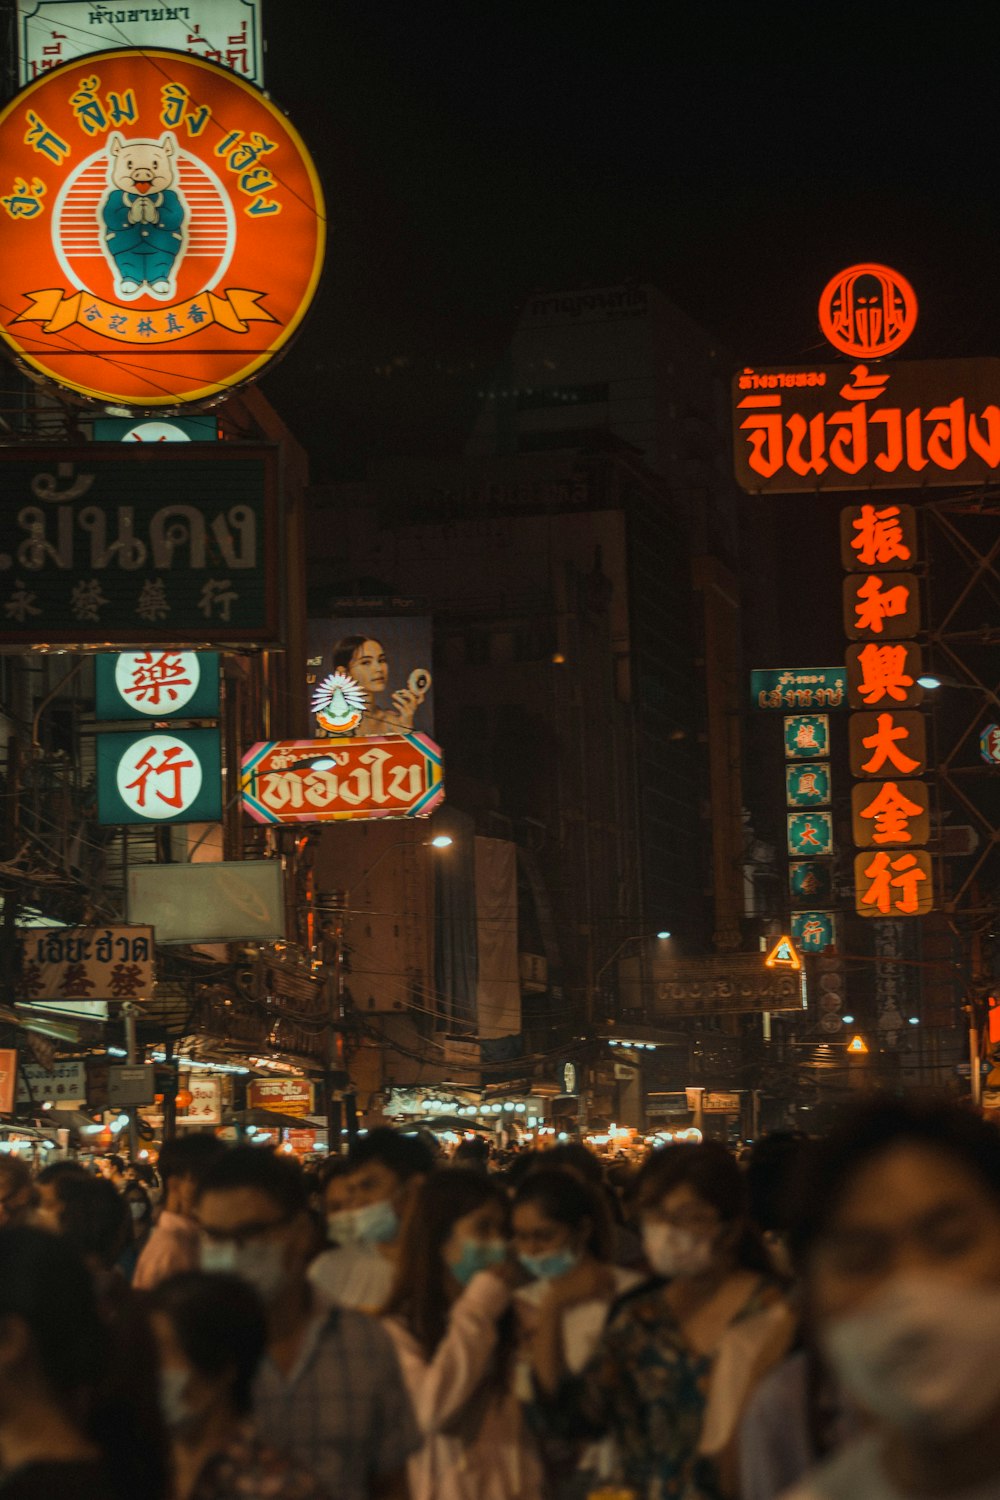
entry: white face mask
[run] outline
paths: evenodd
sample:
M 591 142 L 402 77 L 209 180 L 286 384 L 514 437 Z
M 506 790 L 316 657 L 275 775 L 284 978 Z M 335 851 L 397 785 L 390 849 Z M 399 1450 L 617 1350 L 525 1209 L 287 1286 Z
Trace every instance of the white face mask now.
M 973 1430 L 1000 1402 L 1000 1288 L 967 1286 L 927 1273 L 909 1273 L 892 1278 L 855 1313 L 833 1320 L 821 1332 L 821 1346 L 835 1374 L 849 1395 L 868 1411 L 898 1429 L 944 1440 Z
M 172 1367 L 165 1367 L 160 1369 L 158 1392 L 160 1410 L 164 1425 L 169 1431 L 174 1432 L 195 1424 L 200 1414 L 192 1410 L 187 1399 L 187 1387 L 190 1379 L 188 1371 Z
M 711 1264 L 714 1252 L 713 1240 L 696 1234 L 690 1230 L 666 1223 L 644 1223 L 642 1229 L 642 1242 L 647 1261 L 657 1274 L 671 1278 L 696 1276 L 706 1271 Z
M 285 1263 L 285 1248 L 283 1244 L 264 1240 L 250 1241 L 241 1245 L 233 1241 L 214 1241 L 202 1240 L 200 1251 L 200 1267 L 203 1272 L 236 1275 L 250 1284 L 266 1306 L 276 1301 L 288 1284 L 288 1274 Z

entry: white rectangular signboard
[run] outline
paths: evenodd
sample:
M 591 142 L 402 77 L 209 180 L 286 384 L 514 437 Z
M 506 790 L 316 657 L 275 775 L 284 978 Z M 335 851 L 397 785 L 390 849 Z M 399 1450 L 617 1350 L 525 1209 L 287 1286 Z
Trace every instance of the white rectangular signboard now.
M 17 0 L 19 82 L 26 85 L 59 64 L 91 53 L 117 48 L 168 47 L 226 66 L 263 88 L 261 0 L 188 0 L 183 4 L 120 5 L 80 0 Z

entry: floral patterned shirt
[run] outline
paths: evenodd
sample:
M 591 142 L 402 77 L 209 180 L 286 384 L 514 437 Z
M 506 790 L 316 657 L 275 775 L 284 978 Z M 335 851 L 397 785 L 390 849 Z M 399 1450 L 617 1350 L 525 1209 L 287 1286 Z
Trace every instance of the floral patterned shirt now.
M 690 1349 L 664 1296 L 665 1282 L 656 1280 L 627 1295 L 614 1307 L 594 1357 L 579 1376 L 565 1381 L 553 1400 L 540 1403 L 545 1425 L 555 1430 L 610 1434 L 616 1439 L 625 1482 L 647 1500 L 714 1500 L 718 1493 L 711 1464 L 697 1456 L 713 1360 Z M 759 1313 L 773 1295 L 773 1284 L 766 1280 L 755 1290 L 734 1321 Z
M 313 1476 L 257 1437 L 251 1424 L 245 1424 L 227 1447 L 211 1458 L 201 1470 L 190 1500 L 330 1500 L 329 1495 Z

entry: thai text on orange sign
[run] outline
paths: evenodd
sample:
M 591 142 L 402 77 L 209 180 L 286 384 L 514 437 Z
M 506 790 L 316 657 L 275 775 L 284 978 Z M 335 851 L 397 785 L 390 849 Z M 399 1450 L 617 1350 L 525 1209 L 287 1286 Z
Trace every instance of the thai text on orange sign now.
M 444 798 L 443 763 L 440 748 L 424 734 L 413 732 L 393 736 L 256 743 L 242 759 L 241 784 L 244 810 L 259 823 L 312 823 L 349 819 L 428 817 Z

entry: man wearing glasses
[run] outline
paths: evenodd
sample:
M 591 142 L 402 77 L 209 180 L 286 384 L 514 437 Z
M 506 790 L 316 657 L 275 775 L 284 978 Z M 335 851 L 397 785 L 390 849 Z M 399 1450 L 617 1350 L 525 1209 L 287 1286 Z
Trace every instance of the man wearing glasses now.
M 353 1310 L 331 1307 L 320 1300 L 305 1274 L 315 1248 L 315 1232 L 308 1213 L 306 1189 L 298 1166 L 261 1148 L 239 1147 L 228 1152 L 205 1176 L 197 1203 L 202 1270 L 238 1274 L 253 1285 L 264 1303 L 268 1322 L 268 1349 L 255 1385 L 254 1413 L 260 1436 L 313 1472 L 337 1500 L 407 1500 L 405 1463 L 420 1441 L 391 1341 L 376 1320 Z

